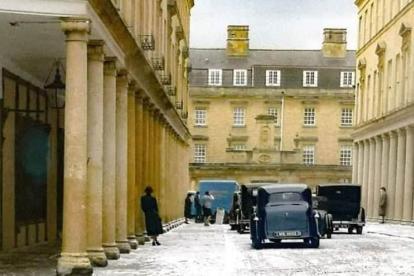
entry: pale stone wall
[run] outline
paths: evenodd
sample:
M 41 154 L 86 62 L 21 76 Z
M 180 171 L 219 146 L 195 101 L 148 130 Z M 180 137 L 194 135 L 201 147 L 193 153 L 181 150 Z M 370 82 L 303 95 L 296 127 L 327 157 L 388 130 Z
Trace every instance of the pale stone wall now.
M 374 219 L 378 218 L 378 208 L 380 187 L 386 187 L 388 200 L 386 218 L 390 221 L 409 223 L 414 221 L 413 204 L 413 162 L 412 147 L 413 143 L 412 128 L 414 121 L 414 80 L 413 76 L 414 60 L 414 37 L 411 30 L 414 23 L 414 1 L 356 1 L 359 11 L 359 49 L 357 53 L 358 72 L 357 77 L 358 82 L 356 96 L 357 124 L 354 134 L 355 142 L 355 148 L 358 158 L 354 160 L 354 181 L 363 186 L 363 205 L 367 210 L 368 217 Z
M 86 273 L 92 273 L 91 265 L 107 265 L 107 259 L 118 259 L 120 253 L 126 253 L 137 247 L 137 240 L 142 241 L 145 229 L 140 200 L 146 185 L 153 186 L 160 209 L 160 215 L 164 224 L 182 218 L 184 199 L 190 187 L 188 166 L 189 160 L 189 132 L 185 123 L 188 99 L 187 75 L 190 8 L 195 4 L 191 0 L 165 1 L 148 1 L 106 0 L 88 2 L 89 7 L 95 13 L 78 15 L 76 19 L 65 18 L 62 22 L 59 37 L 65 35 L 65 39 L 56 43 L 65 50 L 66 70 L 66 107 L 58 113 L 49 108 L 47 123 L 45 114 L 28 114 L 50 125 L 50 155 L 48 167 L 47 204 L 47 221 L 38 224 L 20 225 L 16 231 L 16 224 L 13 217 L 15 201 L 14 189 L 15 113 L 9 112 L 3 126 L 3 157 L 1 227 L 1 249 L 7 250 L 45 241 L 55 242 L 57 234 L 57 221 L 62 217 L 57 211 L 57 161 L 60 157 L 57 151 L 57 127 L 65 127 L 65 170 L 62 251 L 58 263 L 57 273 L 66 275 L 79 269 Z M 9 108 L 14 104 L 16 84 L 6 79 L 3 91 L 4 107 Z M 142 35 L 153 37 L 151 49 L 144 49 Z M 99 47 L 99 58 L 88 60 L 87 53 L 93 51 L 92 46 Z M 94 128 L 88 129 L 86 123 L 93 113 Z M 158 69 L 153 58 L 165 57 Z M 36 109 L 37 102 L 31 98 L 29 109 Z M 103 96 L 103 101 L 96 99 L 89 92 Z M 170 86 L 175 88 L 176 94 L 167 94 Z M 90 170 L 102 161 L 102 169 Z M 45 101 L 41 100 L 38 107 L 46 107 Z M 88 139 L 95 142 L 93 146 L 87 146 Z M 23 97 L 18 101 L 23 105 L 27 99 Z M 165 75 L 171 75 L 171 80 L 163 80 Z M 95 187 L 101 191 L 94 194 Z M 87 78 L 88 73 L 96 78 Z M 89 44 L 93 38 L 95 45 Z M 28 67 L 21 71 L 32 70 Z
M 277 108 L 279 112 L 278 124 L 271 123 L 270 127 L 271 135 L 268 143 L 274 152 L 280 155 L 281 139 L 283 144 L 282 152 L 291 152 L 291 158 L 287 158 L 284 163 L 302 164 L 301 150 L 304 144 L 315 144 L 315 164 L 320 165 L 339 165 L 340 149 L 342 145 L 352 146 L 351 132 L 353 127 L 341 127 L 341 116 L 342 108 L 353 108 L 353 95 L 352 90 L 344 91 L 332 91 L 326 92 L 316 91 L 309 96 L 309 90 L 285 90 L 284 95 L 276 91 L 273 97 L 265 96 L 263 90 L 252 88 L 244 90 L 245 96 L 234 97 L 229 94 L 235 89 L 229 88 L 215 89 L 213 93 L 220 96 L 213 96 L 209 88 L 191 87 L 192 99 L 190 105 L 189 124 L 193 137 L 193 143 L 205 143 L 207 147 L 207 163 L 232 163 L 234 152 L 225 151 L 232 146 L 230 140 L 236 137 L 245 137 L 242 143 L 246 144 L 246 151 L 253 151 L 262 147 L 260 140 L 260 123 L 255 120 L 258 115 L 266 115 L 269 107 Z M 233 108 L 238 106 L 246 108 L 246 127 L 237 128 L 232 126 L 233 122 Z M 316 127 L 307 127 L 303 125 L 305 107 L 314 107 L 316 114 Z M 207 126 L 199 127 L 194 124 L 194 112 L 195 108 L 204 108 L 207 112 Z M 282 97 L 284 103 L 283 128 L 281 123 Z M 280 158 L 275 157 L 269 162 L 274 164 L 281 163 Z M 242 162 L 249 163 L 248 157 L 244 156 L 238 163 Z M 257 164 L 257 159 L 252 161 Z M 225 92 L 228 95 L 222 96 Z

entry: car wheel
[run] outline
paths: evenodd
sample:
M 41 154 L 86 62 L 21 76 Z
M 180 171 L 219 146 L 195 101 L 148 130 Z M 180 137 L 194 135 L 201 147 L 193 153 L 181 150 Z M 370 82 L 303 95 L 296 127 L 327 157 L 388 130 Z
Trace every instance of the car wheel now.
M 239 234 L 240 234 L 244 233 L 245 227 L 245 226 L 241 224 L 237 230 Z
M 261 240 L 255 239 L 254 240 L 253 238 L 252 243 L 253 248 L 259 250 L 257 249 L 261 249 L 263 248 L 263 244 Z
M 363 227 L 362 226 L 358 226 L 356 229 L 357 234 L 362 234 L 363 230 Z
M 329 230 L 326 234 L 327 238 L 330 239 L 332 238 L 332 232 Z
M 354 228 L 350 227 L 348 229 L 348 234 L 352 234 L 353 233 L 353 229 Z
M 319 238 L 315 237 L 317 238 L 308 238 L 304 240 L 305 243 L 307 247 L 312 248 L 319 248 L 320 242 L 319 243 Z

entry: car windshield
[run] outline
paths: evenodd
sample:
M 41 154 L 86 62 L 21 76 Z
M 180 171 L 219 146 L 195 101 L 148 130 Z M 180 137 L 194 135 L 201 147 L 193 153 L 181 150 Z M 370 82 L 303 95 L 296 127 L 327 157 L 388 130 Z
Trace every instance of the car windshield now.
M 284 192 L 282 193 L 275 193 L 270 195 L 269 198 L 269 202 L 288 202 L 297 201 L 301 201 L 303 200 L 301 194 L 296 192 Z

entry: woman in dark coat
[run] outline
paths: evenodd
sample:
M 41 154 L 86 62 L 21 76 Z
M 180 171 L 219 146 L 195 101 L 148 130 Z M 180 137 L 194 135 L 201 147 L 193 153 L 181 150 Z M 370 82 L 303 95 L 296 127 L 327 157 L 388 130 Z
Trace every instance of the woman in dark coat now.
M 158 212 L 158 208 L 156 199 L 152 196 L 153 190 L 151 186 L 147 186 L 145 190 L 145 195 L 141 197 L 141 208 L 145 215 L 145 223 L 146 227 L 147 235 L 151 237 L 153 241 L 151 245 L 160 245 L 157 239 L 158 235 L 162 234 L 163 230 L 160 218 Z
M 191 205 L 192 207 L 191 195 L 192 194 L 188 193 L 186 198 L 185 199 L 184 211 L 185 223 L 187 224 L 189 223 L 188 220 L 189 219 L 191 218 Z

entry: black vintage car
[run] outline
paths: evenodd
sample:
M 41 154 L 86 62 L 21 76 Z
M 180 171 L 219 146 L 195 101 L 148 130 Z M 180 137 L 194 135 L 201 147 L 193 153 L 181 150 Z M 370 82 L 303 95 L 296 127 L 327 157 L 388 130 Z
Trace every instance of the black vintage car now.
M 339 230 L 339 228 L 348 228 L 348 233 L 352 233 L 355 228 L 357 234 L 362 234 L 363 228 L 365 225 L 365 210 L 360 206 L 361 196 L 361 186 L 353 184 L 341 183 L 335 183 L 333 184 L 328 184 L 318 185 L 316 188 L 316 194 L 321 200 L 319 201 L 318 208 L 326 211 L 332 215 L 333 221 L 333 226 L 335 230 Z
M 254 213 L 250 222 L 251 236 L 252 246 L 257 249 L 261 249 L 266 240 L 273 242 L 278 243 L 285 239 L 302 239 L 308 247 L 315 248 L 319 247 L 320 234 L 318 228 L 320 217 L 319 213 L 313 210 L 312 205 L 312 196 L 310 188 L 304 184 L 276 184 L 274 185 L 264 186 L 259 188 L 257 194 L 257 203 L 254 209 Z

